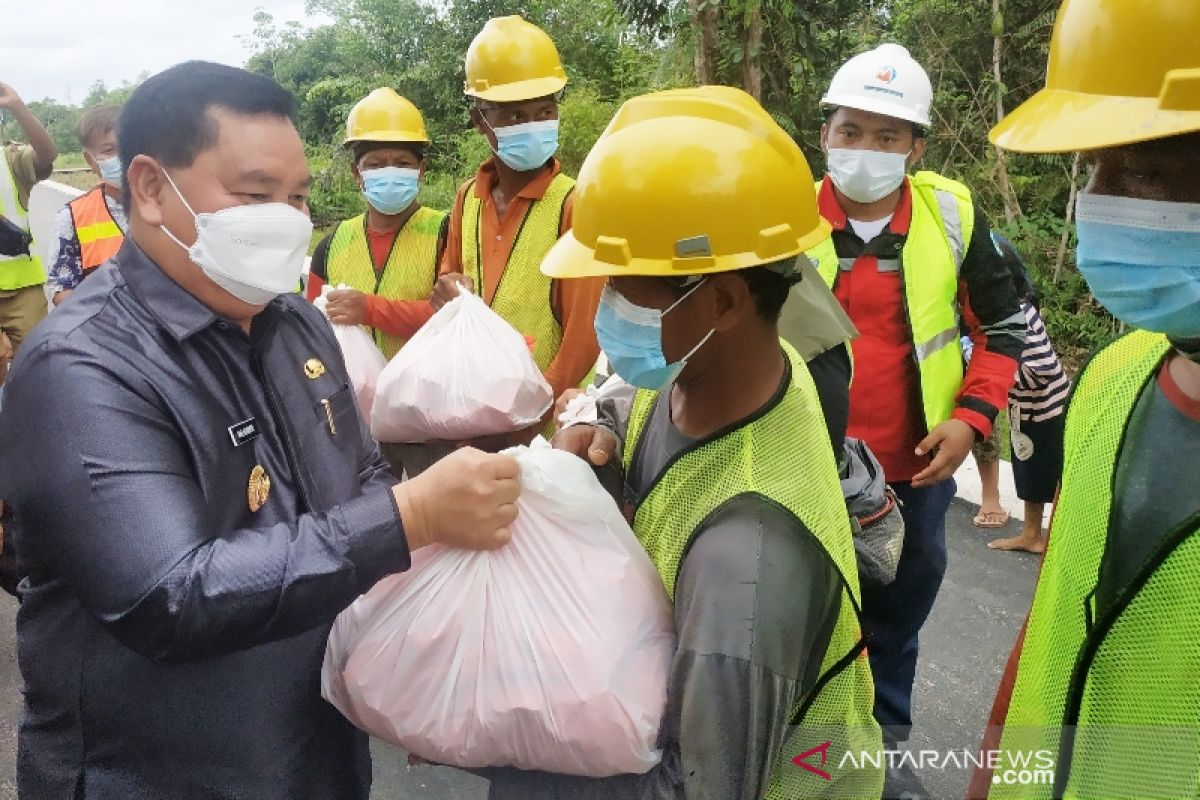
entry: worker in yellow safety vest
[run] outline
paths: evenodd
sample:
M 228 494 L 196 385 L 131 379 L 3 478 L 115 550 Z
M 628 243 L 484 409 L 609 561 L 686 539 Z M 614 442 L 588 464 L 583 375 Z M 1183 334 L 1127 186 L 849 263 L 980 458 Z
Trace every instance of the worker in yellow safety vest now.
M 356 104 L 348 115 L 344 145 L 352 154 L 351 170 L 368 204 L 366 212 L 344 221 L 319 243 L 313 254 L 306 291 L 310 301 L 320 295 L 324 286 L 349 288 L 329 292 L 327 308 L 331 322 L 369 327 L 380 350 L 389 360 L 432 314 L 429 300 L 446 240 L 447 214 L 421 205 L 416 199 L 426 167 L 425 152 L 429 139 L 421 112 L 408 100 L 386 86 L 375 90 Z
M 0 115 L 11 114 L 25 135 L 28 143 L 3 146 L 3 156 L 0 160 L 0 328 L 8 337 L 15 352 L 31 329 L 46 315 L 47 307 L 44 291 L 45 269 L 34 249 L 28 221 L 29 193 L 35 183 L 50 176 L 58 151 L 46 128 L 34 117 L 15 90 L 7 84 L 0 83 Z
M 1090 180 L 1076 202 L 1077 264 L 1099 304 L 1134 330 L 1098 351 L 1080 373 L 1067 411 L 1062 486 L 1031 611 L 1008 665 L 985 737 L 989 768 L 977 771 L 970 796 L 998 798 L 1194 798 L 1200 796 L 1200 491 L 1200 182 L 1200 5 L 1193 3 L 1119 3 L 1102 0 L 1066 0 L 1060 8 L 1050 45 L 1047 85 L 992 130 L 995 145 L 1020 152 L 1082 152 L 1090 166 Z
M 563 172 L 557 159 L 560 95 L 568 81 L 555 45 L 545 31 L 517 16 L 491 19 L 471 43 L 466 56 L 464 92 L 472 102 L 471 120 L 496 155 L 482 164 L 475 176 L 459 188 L 451 214 L 447 245 L 441 266 L 441 277 L 432 298 L 435 308 L 457 296 L 457 285 L 470 287 L 532 343 L 533 356 L 556 395 L 581 384 L 590 374 L 599 353 L 592 324 L 603 284 L 600 280 L 562 281 L 545 276 L 538 267 L 551 246 L 571 227 L 574 181 Z M 543 427 L 538 424 L 524 431 L 474 442 L 485 450 L 529 440 Z
M 58 214 L 55 221 L 55 233 L 49 245 L 47 257 L 48 268 L 47 293 L 55 305 L 61 304 L 82 281 L 115 255 L 123 243 L 128 225 L 126 212 L 122 197 L 124 189 L 123 172 L 116 131 L 121 107 L 101 104 L 90 109 L 80 119 L 77 134 L 86 162 L 100 182 L 95 187 L 67 204 Z
M 918 656 L 918 635 L 935 601 L 946 567 L 945 516 L 956 491 L 952 476 L 977 440 L 988 437 L 998 411 L 1005 408 L 1025 338 L 1025 320 L 1006 265 L 989 237 L 989 227 L 964 184 L 929 171 L 909 173 L 922 157 L 934 93 L 925 69 L 900 45 L 885 44 L 849 59 L 836 73 L 821 101 L 826 115 L 820 134 L 828 173 L 817 186 L 819 212 L 834 226 L 832 236 L 808 252 L 860 334 L 853 342 L 855 377 L 850 389 L 848 435 L 866 442 L 881 463 L 888 482 L 901 501 L 906 533 L 896 578 L 890 585 L 863 588 L 863 612 L 876 688 L 876 715 L 890 744 L 909 738 L 912 692 Z M 912 771 L 902 764 L 889 771 L 889 795 L 923 791 Z M 964 372 L 959 326 L 966 326 L 974 342 L 973 357 Z
M 638 388 L 630 403 L 611 403 L 603 388 L 598 423 L 566 427 L 553 443 L 598 465 L 620 463 L 634 532 L 658 570 L 674 608 L 679 637 L 660 734 L 663 762 L 646 773 L 599 780 L 508 770 L 485 770 L 494 800 L 537 797 L 561 800 L 721 798 L 725 800 L 791 800 L 795 798 L 880 798 L 880 730 L 872 715 L 872 685 L 859 618 L 859 584 L 850 527 L 817 391 L 801 356 L 779 338 L 777 319 L 792 286 L 800 279 L 803 251 L 828 237 L 829 226 L 817 213 L 808 165 L 796 144 L 748 95 L 727 86 L 645 94 L 624 104 L 581 168 L 574 227 L 548 254 L 541 269 L 557 279 L 608 278 L 594 323 L 601 347 L 620 378 Z

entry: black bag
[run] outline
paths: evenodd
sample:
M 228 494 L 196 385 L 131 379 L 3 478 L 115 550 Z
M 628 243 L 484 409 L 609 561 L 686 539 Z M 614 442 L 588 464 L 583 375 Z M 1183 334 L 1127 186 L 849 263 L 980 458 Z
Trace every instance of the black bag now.
M 12 257 L 29 255 L 32 236 L 3 215 L 0 215 L 0 255 Z

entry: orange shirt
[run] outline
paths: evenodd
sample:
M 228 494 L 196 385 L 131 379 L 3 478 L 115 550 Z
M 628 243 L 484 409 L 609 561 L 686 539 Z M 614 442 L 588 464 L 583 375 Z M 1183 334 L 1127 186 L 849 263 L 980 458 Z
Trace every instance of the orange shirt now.
M 599 349 L 594 330 L 594 319 L 605 279 L 601 278 L 554 280 L 551 300 L 553 313 L 563 326 L 562 345 L 544 374 L 556 397 L 568 389 L 579 385 L 592 369 L 599 355 Z M 499 218 L 491 191 L 498 177 L 494 159 L 488 159 L 479 169 L 473 184 L 475 195 L 481 201 L 480 246 L 485 284 L 481 295 L 489 304 L 494 297 L 521 227 L 531 203 L 542 198 L 561 167 L 557 158 L 510 201 L 503 218 Z M 446 245 L 439 270 L 443 274 L 462 273 L 462 211 L 468 182 L 459 189 L 451 213 Z M 569 230 L 572 224 L 573 193 L 565 201 L 560 234 Z M 537 269 L 540 263 L 521 267 Z

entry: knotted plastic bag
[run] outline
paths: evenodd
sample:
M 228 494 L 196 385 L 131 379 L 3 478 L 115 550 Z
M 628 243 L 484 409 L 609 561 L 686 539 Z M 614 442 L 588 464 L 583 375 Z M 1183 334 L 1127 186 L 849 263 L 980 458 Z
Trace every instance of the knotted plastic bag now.
M 466 291 L 439 310 L 383 369 L 370 421 L 372 436 L 382 442 L 458 441 L 515 431 L 537 424 L 553 403 L 553 392 L 532 357 L 524 337 L 472 293 Z
M 655 744 L 665 705 L 668 676 L 676 645 L 672 613 L 661 579 L 615 505 L 580 458 L 542 445 L 514 450 L 521 467 L 522 492 L 510 543 L 495 552 L 468 552 L 432 545 L 416 552 L 410 571 L 385 578 L 338 617 L 329 638 L 322 675 L 322 694 L 360 728 L 429 761 L 463 767 L 508 766 L 593 777 L 646 772 L 662 758 Z
M 364 420 L 370 419 L 379 377 L 387 362 L 371 336 L 361 325 L 330 324 L 342 352 L 348 375 L 355 393 L 357 402 Z M 312 304 L 328 318 L 327 306 L 328 302 L 327 295 L 332 291 L 348 289 L 346 285 L 340 285 L 335 289 L 325 284 L 319 297 Z

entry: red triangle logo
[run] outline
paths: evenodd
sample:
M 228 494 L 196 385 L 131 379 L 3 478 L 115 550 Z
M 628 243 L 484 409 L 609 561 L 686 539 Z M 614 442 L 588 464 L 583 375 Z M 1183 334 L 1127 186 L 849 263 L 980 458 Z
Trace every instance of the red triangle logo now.
M 831 780 L 831 774 L 812 764 L 808 763 L 807 759 L 819 753 L 820 755 L 820 763 L 822 767 L 826 764 L 829 749 L 831 745 L 831 741 L 827 741 L 819 745 L 812 748 L 798 755 L 792 759 L 792 763 L 826 780 Z

